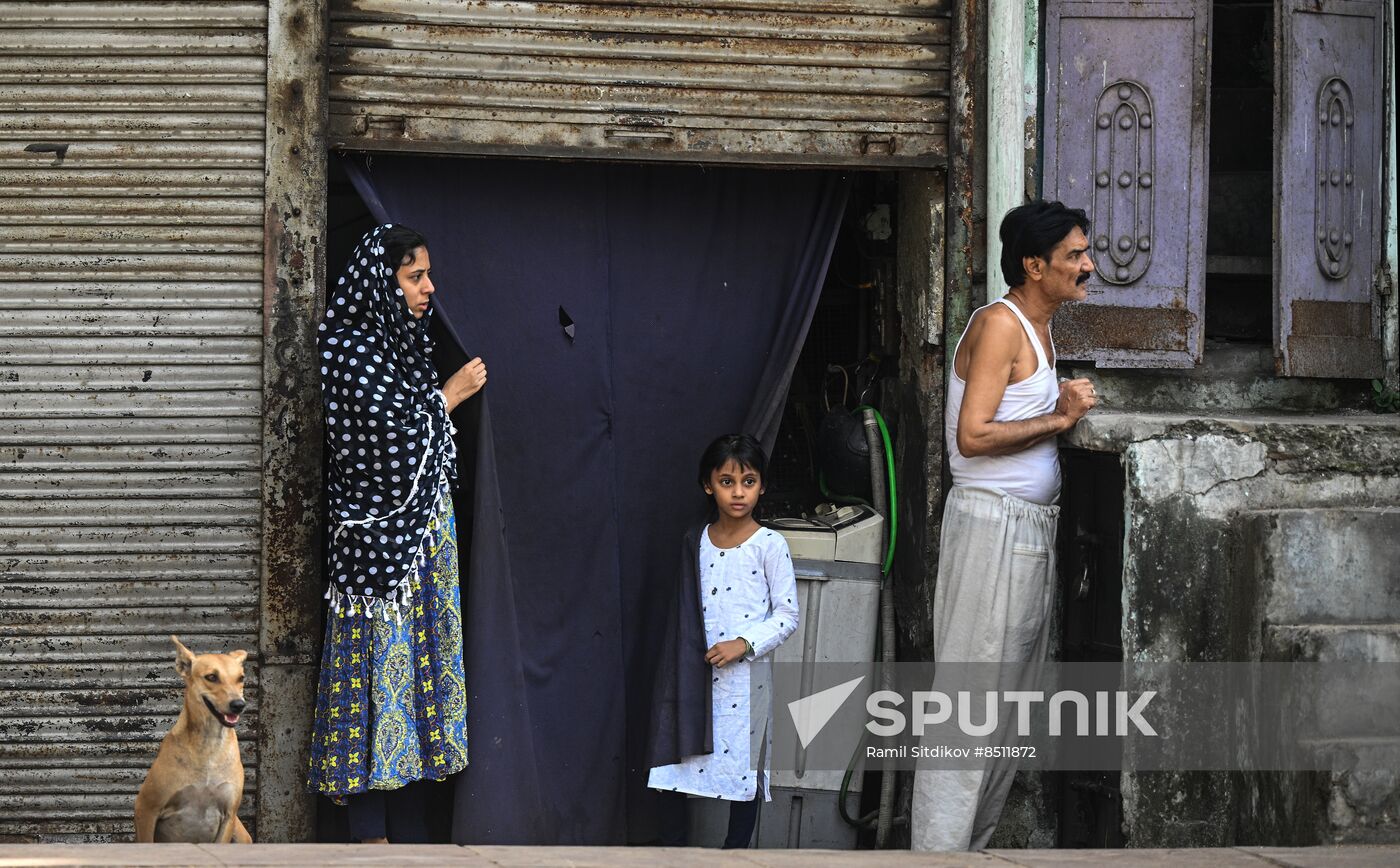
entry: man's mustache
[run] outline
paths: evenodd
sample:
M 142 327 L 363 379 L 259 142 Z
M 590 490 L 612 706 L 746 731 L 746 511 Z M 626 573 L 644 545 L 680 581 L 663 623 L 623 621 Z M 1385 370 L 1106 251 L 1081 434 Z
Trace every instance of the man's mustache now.
M 1076 283 L 1078 285 L 1082 285 L 1088 281 L 1092 275 L 1092 272 L 1082 274 L 1077 278 Z

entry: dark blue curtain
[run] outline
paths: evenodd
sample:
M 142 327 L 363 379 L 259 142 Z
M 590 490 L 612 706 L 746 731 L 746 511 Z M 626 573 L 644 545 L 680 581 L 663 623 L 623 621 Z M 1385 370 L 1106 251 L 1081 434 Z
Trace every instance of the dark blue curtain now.
M 463 566 L 470 766 L 458 779 L 452 838 L 459 843 L 610 844 L 647 840 L 657 802 L 643 787 L 650 701 L 665 613 L 674 603 L 679 540 L 708 507 L 694 479 L 700 451 L 717 435 L 747 429 L 771 447 L 791 374 L 820 292 L 845 200 L 846 182 L 830 172 L 378 156 L 370 162 L 347 158 L 345 166 L 377 220 L 409 224 L 429 238 L 436 311 L 467 355 L 482 355 L 490 373 L 484 397 L 463 408 L 463 464 L 473 467 L 470 552 Z

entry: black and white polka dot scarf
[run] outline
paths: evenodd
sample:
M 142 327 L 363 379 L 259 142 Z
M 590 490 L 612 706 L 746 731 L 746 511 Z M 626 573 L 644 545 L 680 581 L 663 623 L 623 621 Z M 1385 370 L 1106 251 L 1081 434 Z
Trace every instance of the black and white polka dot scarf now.
M 319 345 L 328 455 L 327 495 L 329 540 L 327 597 L 337 612 L 343 608 L 398 620 L 412 598 L 412 579 L 432 544 L 430 536 L 434 518 L 455 477 L 455 447 L 443 397 L 437 388 L 427 327 L 432 308 L 419 320 L 409 314 L 380 240 L 388 225 L 377 227 L 362 238 L 329 296 L 328 307 L 320 327 Z

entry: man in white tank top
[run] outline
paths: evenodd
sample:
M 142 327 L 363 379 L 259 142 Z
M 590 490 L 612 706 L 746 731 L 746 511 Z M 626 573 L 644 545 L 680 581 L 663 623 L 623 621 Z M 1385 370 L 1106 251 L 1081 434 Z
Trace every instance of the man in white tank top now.
M 1001 222 L 1001 269 L 1009 290 L 1006 297 L 976 311 L 954 353 L 946 406 L 945 433 L 954 486 L 945 506 L 934 608 L 935 659 L 941 663 L 974 662 L 1038 663 L 1044 659 L 1055 578 L 1055 542 L 1060 484 L 1057 438 L 1093 408 L 1097 396 L 1088 379 L 1057 382 L 1050 322 L 1061 304 L 1086 298 L 1085 285 L 1094 269 L 1088 250 L 1086 214 L 1056 202 L 1037 201 L 1012 209 Z M 911 833 L 915 850 L 983 850 L 994 831 L 1015 772 L 1015 759 L 997 759 L 976 770 L 921 770 L 916 772 Z

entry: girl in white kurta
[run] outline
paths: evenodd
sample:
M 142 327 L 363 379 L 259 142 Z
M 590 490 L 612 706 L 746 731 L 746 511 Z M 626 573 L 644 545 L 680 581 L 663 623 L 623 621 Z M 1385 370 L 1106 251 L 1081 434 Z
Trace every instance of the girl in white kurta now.
M 648 786 L 660 790 L 733 801 L 725 847 L 747 847 L 755 825 L 760 800 L 770 800 L 768 762 L 771 743 L 771 653 L 798 627 L 799 615 L 793 566 L 786 541 L 779 533 L 758 525 L 752 514 L 762 492 L 766 457 L 758 441 L 747 435 L 727 435 L 711 444 L 700 462 L 701 487 L 715 500 L 719 517 L 700 533 L 697 570 L 708 661 L 713 667 L 712 702 L 713 753 L 686 757 L 679 763 L 651 768 Z

